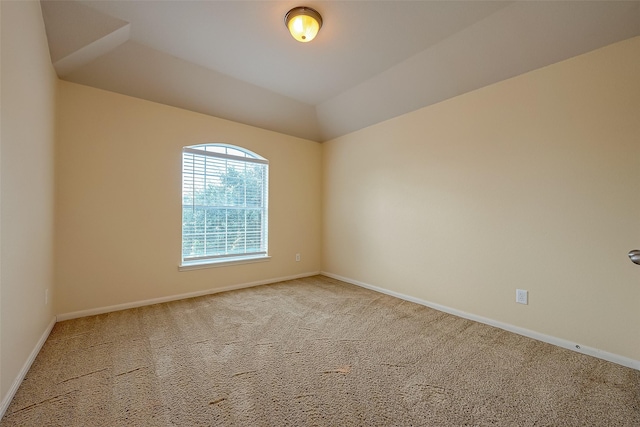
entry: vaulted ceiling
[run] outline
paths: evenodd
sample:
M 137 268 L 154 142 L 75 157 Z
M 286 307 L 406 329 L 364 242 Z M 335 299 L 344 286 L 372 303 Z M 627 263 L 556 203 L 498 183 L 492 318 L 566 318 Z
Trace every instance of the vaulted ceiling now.
M 61 79 L 137 97 L 321 142 L 508 78 L 623 40 L 640 35 L 640 1 L 303 1 L 41 1 L 53 66 Z M 283 21 L 286 11 L 300 5 L 313 7 L 320 12 L 325 22 L 317 38 L 309 43 L 297 43 L 288 33 Z

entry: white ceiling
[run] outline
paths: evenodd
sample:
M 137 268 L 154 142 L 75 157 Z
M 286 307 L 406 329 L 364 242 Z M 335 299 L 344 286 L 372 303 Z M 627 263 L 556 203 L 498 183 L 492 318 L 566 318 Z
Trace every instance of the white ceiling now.
M 387 1 L 41 1 L 53 64 L 62 79 L 171 105 L 317 141 L 323 141 L 487 85 L 640 34 L 640 1 Z M 298 43 L 289 35 L 282 19 L 290 8 L 301 5 L 313 7 L 323 15 L 324 24 L 317 38 L 309 43 Z

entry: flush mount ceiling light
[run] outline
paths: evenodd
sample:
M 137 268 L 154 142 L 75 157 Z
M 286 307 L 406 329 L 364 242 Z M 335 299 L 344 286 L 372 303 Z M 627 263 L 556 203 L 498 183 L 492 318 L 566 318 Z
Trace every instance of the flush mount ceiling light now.
M 290 10 L 285 16 L 285 24 L 294 38 L 301 42 L 308 42 L 314 39 L 322 26 L 322 16 L 315 10 L 308 7 L 297 7 Z

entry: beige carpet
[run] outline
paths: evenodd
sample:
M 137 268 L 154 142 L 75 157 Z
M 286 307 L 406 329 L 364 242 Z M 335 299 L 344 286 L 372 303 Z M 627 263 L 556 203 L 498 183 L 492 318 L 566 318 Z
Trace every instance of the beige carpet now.
M 317 275 L 309 278 L 57 323 L 1 422 L 1 426 L 462 426 L 640 426 L 640 372 Z

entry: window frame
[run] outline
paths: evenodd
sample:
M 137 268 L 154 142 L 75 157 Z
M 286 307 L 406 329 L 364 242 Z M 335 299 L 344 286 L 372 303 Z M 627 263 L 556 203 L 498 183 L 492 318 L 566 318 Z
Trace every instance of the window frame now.
M 224 143 L 205 143 L 182 147 L 181 156 L 181 260 L 179 266 L 179 271 L 215 267 L 228 265 L 261 262 L 267 261 L 271 258 L 268 252 L 268 207 L 269 185 L 269 160 L 253 152 L 242 147 Z M 226 168 L 228 166 L 227 161 L 235 163 L 265 165 L 262 171 L 262 181 L 259 211 L 261 215 L 260 230 L 260 246 L 256 252 L 248 253 L 227 253 L 185 257 L 185 207 L 190 206 L 185 201 L 185 178 L 189 172 L 185 170 L 188 161 L 185 155 L 202 156 L 206 166 L 207 158 L 212 158 L 214 162 L 222 160 Z M 207 177 L 216 176 L 205 173 L 195 174 L 195 157 L 191 157 L 191 190 L 193 205 L 195 207 L 195 181 L 198 176 L 205 182 Z M 226 203 L 220 204 L 200 205 L 200 208 L 206 211 L 210 209 L 230 209 L 248 210 L 247 201 L 245 192 L 244 204 L 240 207 Z M 203 234 L 208 233 L 205 224 Z M 246 215 L 245 217 L 245 238 L 246 234 Z M 225 228 L 226 233 L 229 228 Z

